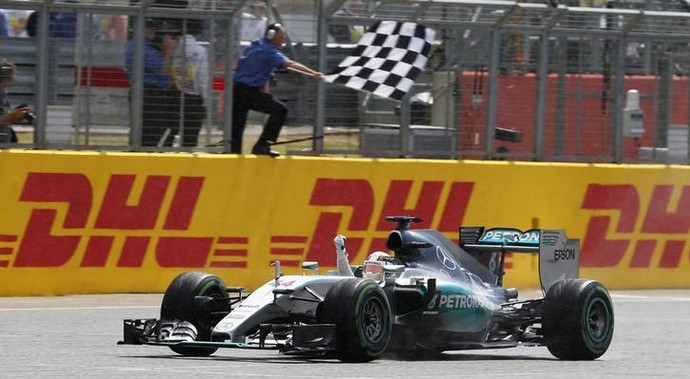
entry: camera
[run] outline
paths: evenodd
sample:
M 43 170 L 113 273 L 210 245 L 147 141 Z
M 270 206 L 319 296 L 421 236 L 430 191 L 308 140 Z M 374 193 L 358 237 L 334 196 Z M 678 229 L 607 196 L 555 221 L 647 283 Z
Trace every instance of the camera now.
M 21 120 L 26 122 L 27 123 L 33 123 L 36 119 L 36 115 L 30 111 L 27 111 L 24 115 Z M 21 104 L 14 109 L 16 109 L 28 107 L 28 105 L 26 104 Z
M 36 119 L 36 115 L 31 112 L 32 111 L 27 111 L 27 113 L 23 116 L 22 120 L 24 120 L 28 123 L 34 123 L 34 122 Z

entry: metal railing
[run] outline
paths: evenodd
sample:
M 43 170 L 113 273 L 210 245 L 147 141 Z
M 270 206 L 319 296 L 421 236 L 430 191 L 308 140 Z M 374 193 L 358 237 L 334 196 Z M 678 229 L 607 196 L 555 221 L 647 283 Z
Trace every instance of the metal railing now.
M 386 124 L 399 126 L 396 132 L 381 127 L 381 109 L 368 108 L 363 111 L 358 124 L 368 155 L 381 155 L 366 138 L 381 144 L 383 140 L 392 148 L 385 155 L 402 156 L 438 156 L 452 158 L 521 159 L 544 161 L 665 162 L 688 162 L 688 87 L 685 75 L 690 51 L 688 45 L 690 13 L 649 9 L 685 9 L 677 2 L 608 2 L 607 7 L 587 8 L 522 1 L 333 1 L 320 18 L 324 28 L 365 27 L 379 20 L 415 21 L 436 29 L 438 38 L 426 75 L 418 80 L 416 90 L 403 104 L 384 104 L 388 117 Z M 409 140 L 428 147 L 427 141 L 438 148 L 434 151 L 417 151 Z M 455 138 L 454 146 L 432 142 L 436 139 Z M 322 61 L 327 60 L 332 50 L 321 46 Z M 419 126 L 436 126 L 435 136 L 424 135 L 428 130 Z M 639 103 L 639 111 L 626 108 Z M 330 97 L 329 87 L 324 98 Z

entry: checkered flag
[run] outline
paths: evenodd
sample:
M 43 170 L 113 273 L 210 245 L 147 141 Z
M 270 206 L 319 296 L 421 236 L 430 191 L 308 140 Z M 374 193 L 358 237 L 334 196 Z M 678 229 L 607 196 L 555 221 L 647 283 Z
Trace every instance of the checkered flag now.
M 436 35 L 434 30 L 412 22 L 380 21 L 372 25 L 369 29 L 361 38 L 352 54 L 343 60 L 334 71 L 325 75 L 325 81 L 346 86 L 358 90 L 370 92 L 374 95 L 400 101 L 412 86 L 417 76 L 424 68 L 428 59 L 431 43 Z

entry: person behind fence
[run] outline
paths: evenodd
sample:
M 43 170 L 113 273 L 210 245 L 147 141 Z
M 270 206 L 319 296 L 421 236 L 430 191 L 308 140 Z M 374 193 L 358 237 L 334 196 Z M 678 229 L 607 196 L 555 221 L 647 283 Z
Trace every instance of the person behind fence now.
M 182 102 L 184 106 L 182 110 L 183 128 L 181 132 L 181 141 L 183 147 L 197 147 L 199 134 L 202 127 L 205 116 L 204 96 L 208 88 L 209 76 L 209 65 L 207 48 L 198 42 L 196 38 L 203 32 L 203 22 L 199 20 L 186 20 L 186 34 L 174 53 L 173 60 L 173 69 L 176 80 L 182 92 Z
M 12 108 L 7 97 L 7 87 L 13 83 L 16 71 L 16 67 L 14 63 L 0 58 L 0 143 L 17 143 L 18 139 L 15 131 L 11 125 L 24 120 L 28 122 L 33 122 L 34 117 L 26 105 L 22 105 Z
M 9 18 L 7 13 L 4 9 L 0 9 L 0 36 L 9 36 L 10 34 L 10 25 Z
M 283 45 L 286 35 L 286 30 L 280 23 L 273 23 L 267 27 L 263 37 L 253 42 L 243 53 L 238 63 L 233 90 L 232 128 L 231 139 L 231 153 L 242 154 L 242 141 L 249 109 L 268 114 L 268 118 L 258 139 L 252 150 L 253 154 L 261 155 L 278 156 L 277 152 L 270 149 L 270 143 L 276 141 L 287 117 L 287 108 L 284 103 L 273 97 L 270 92 L 270 83 L 274 69 L 284 67 L 323 81 L 323 74 L 288 58 L 279 50 Z
M 49 28 L 49 36 L 56 38 L 69 38 L 73 39 L 77 37 L 77 25 L 78 21 L 76 12 L 68 11 L 64 12 L 58 12 L 54 14 L 51 14 L 51 18 Z
M 172 55 L 177 46 L 180 30 L 168 22 L 158 19 L 145 19 L 144 71 L 143 82 L 144 82 L 141 147 L 172 146 L 174 134 L 178 127 L 179 113 L 179 91 L 173 78 L 171 69 Z M 134 58 L 135 46 L 134 41 L 130 40 L 126 43 L 125 56 L 126 71 L 132 86 L 132 75 L 134 68 Z
M 266 9 L 268 9 L 264 1 L 256 1 L 249 4 L 247 12 L 242 12 L 241 23 L 240 38 L 244 41 L 253 41 L 262 37 L 267 25 Z

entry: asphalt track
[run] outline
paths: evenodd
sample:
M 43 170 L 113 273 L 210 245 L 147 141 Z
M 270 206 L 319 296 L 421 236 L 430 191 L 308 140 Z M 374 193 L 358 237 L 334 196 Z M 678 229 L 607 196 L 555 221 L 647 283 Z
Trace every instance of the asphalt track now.
M 166 348 L 149 346 L 119 346 L 115 343 L 121 338 L 123 318 L 157 317 L 161 295 L 99 295 L 32 298 L 0 298 L 0 378 L 56 377 L 63 378 L 217 378 L 463 378 L 611 378 L 688 377 L 688 342 L 690 338 L 690 290 L 656 290 L 652 291 L 612 291 L 616 321 L 613 343 L 608 352 L 597 361 L 577 362 L 560 361 L 553 358 L 544 347 L 522 347 L 510 349 L 452 352 L 444 353 L 439 359 L 410 361 L 388 356 L 368 364 L 345 364 L 334 360 L 301 358 L 281 355 L 276 351 L 221 349 L 212 357 L 190 358 L 177 356 Z

